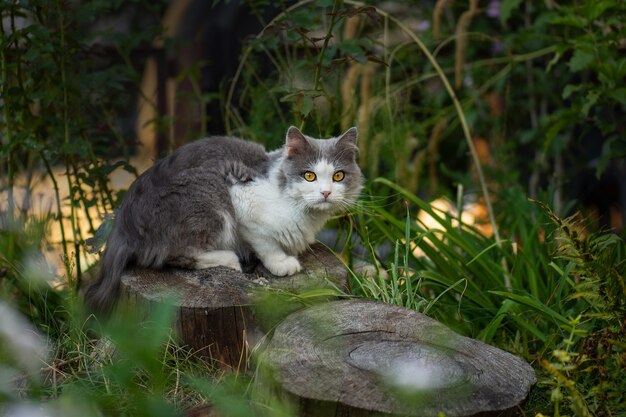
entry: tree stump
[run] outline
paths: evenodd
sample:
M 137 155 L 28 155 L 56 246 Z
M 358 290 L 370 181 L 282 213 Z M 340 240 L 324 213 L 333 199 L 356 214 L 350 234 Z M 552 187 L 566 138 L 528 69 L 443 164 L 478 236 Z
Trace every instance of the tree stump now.
M 199 356 L 216 361 L 218 365 L 239 370 L 245 365 L 249 348 L 259 340 L 263 333 L 251 306 L 255 301 L 255 293 L 263 287 L 297 292 L 312 288 L 328 286 L 328 280 L 340 288 L 348 289 L 347 270 L 341 261 L 330 251 L 322 245 L 313 245 L 310 250 L 302 254 L 299 258 L 303 267 L 303 272 L 287 277 L 275 277 L 265 273 L 246 274 L 224 267 L 218 267 L 201 270 L 188 270 L 172 268 L 157 270 L 135 268 L 124 272 L 121 281 L 121 297 L 125 302 L 138 305 L 149 311 L 154 304 L 167 302 L 177 309 L 176 330 L 182 342 Z
M 524 361 L 506 352 L 486 344 L 457 334 L 438 322 L 414 311 L 391 305 L 361 300 L 342 300 L 312 307 L 290 315 L 278 326 L 266 351 L 266 357 L 278 383 L 296 401 L 302 417 L 321 416 L 357 417 L 379 415 L 436 417 L 442 412 L 447 416 L 492 416 L 513 415 L 526 398 L 531 386 L 537 381 L 533 369 Z

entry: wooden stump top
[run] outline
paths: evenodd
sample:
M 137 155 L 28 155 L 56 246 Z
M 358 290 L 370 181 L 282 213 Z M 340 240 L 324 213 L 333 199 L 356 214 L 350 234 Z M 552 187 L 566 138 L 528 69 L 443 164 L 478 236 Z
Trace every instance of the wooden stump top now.
M 135 268 L 128 271 L 122 276 L 122 285 L 125 293 L 138 295 L 147 301 L 162 302 L 169 301 L 178 307 L 199 308 L 218 308 L 227 306 L 249 304 L 248 292 L 257 286 L 247 275 L 222 266 L 200 270 L 189 270 L 173 268 L 168 268 L 157 270 Z
M 158 270 L 135 268 L 125 272 L 121 279 L 122 293 L 128 298 L 139 298 L 143 301 L 160 302 L 168 300 L 178 307 L 199 308 L 217 308 L 250 304 L 254 289 L 264 287 L 298 292 L 310 288 L 328 287 L 328 280 L 340 288 L 348 289 L 348 275 L 344 265 L 329 249 L 317 243 L 299 257 L 304 271 L 287 277 L 274 277 L 261 267 L 257 273 L 247 274 L 225 267 L 216 267 L 199 270 L 190 270 L 174 268 L 166 268 Z
M 267 350 L 267 358 L 283 388 L 299 400 L 302 415 L 334 415 L 357 416 L 378 414 L 435 417 L 442 411 L 446 416 L 497 415 L 510 413 L 525 400 L 531 387 L 536 381 L 534 371 L 527 363 L 513 355 L 481 342 L 458 335 L 443 325 L 417 312 L 396 306 L 361 300 L 343 300 L 316 306 L 290 315 L 277 328 Z M 306 410 L 328 408 L 329 403 L 336 404 L 337 409 L 328 414 L 310 413 Z

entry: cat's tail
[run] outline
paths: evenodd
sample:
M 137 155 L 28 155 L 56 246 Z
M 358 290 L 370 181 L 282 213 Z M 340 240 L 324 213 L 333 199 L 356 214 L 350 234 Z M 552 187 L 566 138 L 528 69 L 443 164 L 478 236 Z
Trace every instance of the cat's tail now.
M 118 297 L 122 273 L 133 257 L 133 251 L 124 239 L 114 236 L 115 229 L 107 243 L 106 248 L 102 256 L 99 274 L 96 280 L 85 292 L 85 300 L 88 308 L 93 312 L 107 315 L 112 311 Z

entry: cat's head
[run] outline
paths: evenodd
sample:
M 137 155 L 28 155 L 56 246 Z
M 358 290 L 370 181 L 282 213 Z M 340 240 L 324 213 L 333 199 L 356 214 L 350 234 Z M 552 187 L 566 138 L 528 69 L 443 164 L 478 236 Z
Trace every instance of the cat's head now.
M 303 208 L 328 212 L 336 212 L 350 207 L 356 200 L 362 187 L 362 175 L 356 160 L 358 152 L 357 140 L 358 134 L 355 126 L 339 136 L 327 139 L 316 139 L 303 135 L 297 128 L 292 126 L 287 131 L 281 170 L 286 193 Z

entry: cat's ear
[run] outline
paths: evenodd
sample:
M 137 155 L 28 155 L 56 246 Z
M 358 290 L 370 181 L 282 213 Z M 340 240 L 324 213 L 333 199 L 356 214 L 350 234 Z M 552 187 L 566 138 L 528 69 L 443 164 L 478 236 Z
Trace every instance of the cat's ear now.
M 286 136 L 286 153 L 287 157 L 304 153 L 311 147 L 304 135 L 300 131 L 299 129 L 292 125 L 288 130 Z
M 357 143 L 358 139 L 358 132 L 356 127 L 352 127 L 345 132 L 338 138 L 337 145 L 346 151 L 350 151 L 349 152 L 352 158 L 356 158 L 359 150 Z
M 358 131 L 356 127 L 351 127 L 339 137 L 338 141 L 343 143 L 341 144 L 346 144 L 350 143 L 354 146 L 356 146 L 358 139 Z

